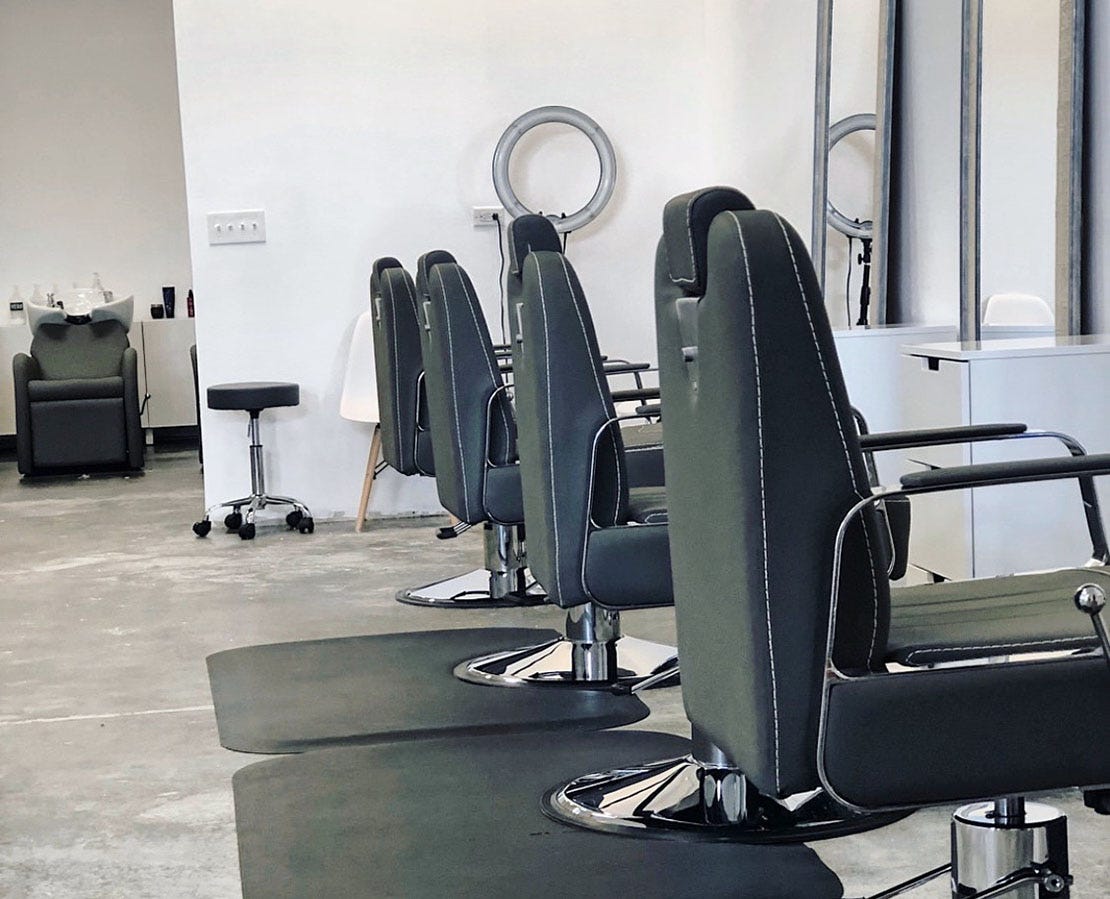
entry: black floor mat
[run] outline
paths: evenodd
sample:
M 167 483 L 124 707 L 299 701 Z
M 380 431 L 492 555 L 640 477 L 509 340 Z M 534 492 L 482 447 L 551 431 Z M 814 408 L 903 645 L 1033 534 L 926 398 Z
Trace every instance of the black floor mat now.
M 240 752 L 289 753 L 327 746 L 455 736 L 577 728 L 602 729 L 640 721 L 649 714 L 646 706 L 635 697 L 615 696 L 603 690 L 508 688 L 465 684 L 451 674 L 456 663 L 480 654 L 540 643 L 559 636 L 549 629 L 489 628 L 417 632 L 251 646 L 215 653 L 207 661 L 221 745 Z
M 805 845 L 757 846 L 721 843 L 645 840 L 587 832 L 548 820 L 539 809 L 542 795 L 550 786 L 588 772 L 688 753 L 688 741 L 652 732 L 614 732 L 537 734 L 431 741 L 315 752 L 252 764 L 236 773 L 234 785 L 242 880 L 245 899 L 285 897 L 421 897 L 545 899 L 621 899 L 628 897 L 715 897 L 829 899 L 842 896 L 841 882 Z

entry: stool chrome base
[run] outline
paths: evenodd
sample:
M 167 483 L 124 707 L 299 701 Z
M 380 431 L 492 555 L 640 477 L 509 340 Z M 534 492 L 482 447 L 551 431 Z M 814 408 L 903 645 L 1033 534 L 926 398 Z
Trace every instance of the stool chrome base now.
M 678 678 L 677 653 L 675 647 L 621 635 L 619 613 L 589 604 L 567 610 L 566 636 L 544 643 L 496 653 L 462 662 L 454 669 L 455 676 L 464 681 L 485 685 L 505 687 L 561 687 L 603 689 L 623 688 L 621 693 L 651 679 L 649 686 L 674 685 Z
M 291 506 L 292 510 L 286 515 L 286 526 L 303 534 L 313 533 L 314 521 L 307 506 L 293 498 L 267 494 L 265 490 L 265 473 L 259 429 L 259 410 L 249 410 L 250 420 L 249 424 L 251 480 L 252 492 L 249 496 L 217 504 L 207 509 L 204 518 L 193 524 L 193 531 L 199 537 L 206 537 L 212 528 L 211 517 L 214 510 L 229 508 L 233 511 L 224 518 L 225 527 L 230 531 L 236 531 L 241 539 L 248 540 L 255 538 L 255 513 L 270 506 Z
M 795 843 L 840 836 L 881 827 L 907 816 L 909 812 L 858 814 L 835 803 L 821 790 L 777 801 L 756 792 L 737 769 L 710 767 L 690 755 L 583 776 L 549 791 L 543 798 L 543 811 L 550 818 L 586 829 L 643 838 L 763 844 L 768 843 Z
M 224 518 L 224 524 L 228 531 L 235 531 L 243 539 L 253 539 L 255 535 L 255 513 L 270 506 L 291 506 L 292 510 L 286 516 L 286 526 L 305 535 L 314 532 L 314 520 L 307 506 L 298 500 L 292 498 L 265 494 L 254 494 L 250 496 L 215 504 L 207 510 L 203 519 L 193 525 L 194 533 L 201 537 L 206 536 L 211 529 L 211 520 L 213 512 L 225 508 L 233 510 Z

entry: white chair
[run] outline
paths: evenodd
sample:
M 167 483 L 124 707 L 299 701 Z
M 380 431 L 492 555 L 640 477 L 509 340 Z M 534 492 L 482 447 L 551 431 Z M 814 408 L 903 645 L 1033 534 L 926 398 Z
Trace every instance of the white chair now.
M 1044 299 L 1034 295 L 1018 293 L 996 293 L 988 298 L 983 314 L 983 325 L 1051 326 L 1054 324 L 1054 311 Z

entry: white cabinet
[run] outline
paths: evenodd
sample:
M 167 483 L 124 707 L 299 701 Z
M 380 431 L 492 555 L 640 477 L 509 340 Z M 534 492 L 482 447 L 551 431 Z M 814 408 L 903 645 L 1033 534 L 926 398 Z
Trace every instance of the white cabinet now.
M 195 341 L 194 319 L 186 318 L 143 321 L 137 324 L 141 330 L 141 344 L 136 347 L 140 354 L 140 369 L 143 373 L 141 389 L 150 396 L 141 422 L 145 428 L 157 428 L 197 425 L 192 369 L 189 348 Z M 133 345 L 136 326 L 132 326 Z
M 138 355 L 140 396 L 150 395 L 142 416 L 143 428 L 195 426 L 197 422 L 189 347 L 195 342 L 195 320 L 188 318 L 134 321 L 128 336 Z M 31 336 L 26 324 L 0 326 L 0 435 L 6 436 L 15 434 L 14 388 L 11 359 L 18 353 L 29 351 Z
M 1110 382 L 1110 334 L 1083 337 L 998 340 L 979 344 L 942 343 L 904 347 L 901 365 L 907 423 L 912 429 L 1022 421 L 1032 429 L 1066 432 L 1080 441 L 1090 453 L 1110 452 L 1110 407 L 1100 399 L 1100 387 Z M 1077 482 L 1069 480 L 942 493 L 914 498 L 910 558 L 915 566 L 947 578 L 961 579 L 1080 564 L 1090 557 L 1090 543 Z M 1053 439 L 1002 441 L 915 450 L 907 454 L 908 464 L 921 468 L 1067 455 L 1067 450 Z M 1110 508 L 1110 480 L 1097 481 L 1102 509 Z

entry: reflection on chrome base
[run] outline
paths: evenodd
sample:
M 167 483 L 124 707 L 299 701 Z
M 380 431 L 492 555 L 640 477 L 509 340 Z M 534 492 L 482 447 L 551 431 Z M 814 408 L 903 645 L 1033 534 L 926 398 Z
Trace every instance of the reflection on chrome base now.
M 546 601 L 546 596 L 541 587 L 535 584 L 523 590 L 496 590 L 497 574 L 482 568 L 454 577 L 423 586 L 397 591 L 396 600 L 405 604 L 451 608 L 504 608 L 539 605 Z M 512 584 L 516 588 L 522 585 Z
M 565 638 L 484 656 L 460 663 L 454 670 L 455 676 L 467 682 L 495 686 L 556 686 L 607 689 L 619 684 L 631 685 L 671 667 L 675 667 L 675 677 L 659 681 L 655 686 L 672 686 L 678 684 L 676 647 L 627 637 L 621 637 L 604 643 L 594 644 L 577 643 Z
M 843 808 L 819 790 L 777 801 L 758 793 L 737 769 L 708 767 L 688 756 L 583 776 L 546 793 L 542 809 L 550 818 L 587 829 L 641 837 L 750 843 L 786 843 L 811 841 L 874 829 L 907 816 L 907 812 L 862 815 Z

